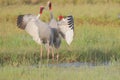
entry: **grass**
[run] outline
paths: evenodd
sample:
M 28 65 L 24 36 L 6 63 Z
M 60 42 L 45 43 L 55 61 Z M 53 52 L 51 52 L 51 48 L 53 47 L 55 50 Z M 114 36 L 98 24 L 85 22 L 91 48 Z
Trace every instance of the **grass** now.
M 73 79 L 80 80 L 97 80 L 95 79 L 100 80 L 118 80 L 120 79 L 119 74 L 120 74 L 120 70 L 118 69 L 120 69 L 119 64 L 112 64 L 108 66 L 95 66 L 97 67 L 91 66 L 92 67 L 88 66 L 78 67 L 79 68 L 71 67 L 66 68 L 62 67 L 58 67 L 60 68 L 53 66 L 55 67 L 48 67 L 44 66 L 40 67 L 37 68 L 33 66 L 29 67 L 24 66 L 23 68 L 23 66 L 19 67 L 13 67 L 9 66 L 0 68 L 0 80 L 17 80 L 15 79 L 20 80 L 75 80 Z
M 120 3 L 120 0 L 68 0 L 70 1 L 66 0 L 56 0 L 58 1 L 54 0 L 50 0 L 53 2 L 58 4 L 62 4 L 65 5 L 66 3 L 70 3 L 75 5 L 78 4 L 86 4 L 84 3 L 88 4 L 92 4 L 101 3 L 103 4 L 108 3 Z M 0 5 L 2 6 L 6 6 L 18 4 L 18 5 L 25 4 L 35 4 L 35 1 L 40 1 L 37 3 L 44 3 L 49 0 L 20 0 L 22 1 L 15 0 L 9 1 L 11 0 L 0 0 Z
M 60 61 L 65 61 L 70 62 L 74 61 L 89 62 L 100 62 L 109 61 L 107 62 L 114 60 L 119 60 L 120 58 L 120 38 L 118 37 L 120 33 L 119 28 L 120 27 L 100 26 L 96 26 L 88 24 L 85 24 L 80 27 L 79 26 L 75 28 L 75 37 L 73 42 L 71 46 L 69 47 L 68 48 L 64 40 L 59 51 L 60 57 Z M 0 32 L 5 35 L 1 35 L 2 39 L 1 40 L 0 57 L 6 64 L 6 58 L 8 58 L 8 61 L 18 61 L 18 63 L 21 63 L 20 60 L 22 60 L 26 62 L 28 59 L 27 57 L 31 58 L 33 61 L 37 59 L 34 58 L 35 55 L 38 59 L 39 57 L 39 51 L 40 46 L 36 44 L 28 34 L 23 31 L 19 30 L 16 26 L 13 25 L 8 24 L 4 27 L 8 27 L 8 25 L 9 25 L 9 28 L 6 28 L 6 30 Z M 15 55 L 16 57 L 16 58 L 12 60 L 12 59 Z M 9 31 L 5 34 L 4 33 L 5 31 Z M 25 55 L 26 57 L 26 59 L 22 59 L 24 58 Z M 46 54 L 44 54 L 44 57 L 46 57 Z M 29 63 L 31 64 L 31 60 Z M 39 59 L 36 60 L 39 61 Z M 13 33 L 15 32 L 16 34 Z
M 70 47 L 69 48 L 63 39 L 61 46 L 59 50 L 60 60 L 58 61 L 62 62 L 66 61 L 67 62 L 75 62 L 73 61 L 87 62 L 100 63 L 104 62 L 119 61 L 120 59 L 120 37 L 119 39 L 120 33 L 120 26 L 119 28 L 120 21 L 118 18 L 118 14 L 120 13 L 119 8 L 120 5 L 116 3 L 108 3 L 104 4 L 89 4 L 75 5 L 71 4 L 69 5 L 65 4 L 63 9 L 63 5 L 61 5 L 53 4 L 53 11 L 56 19 L 59 14 L 66 15 L 71 14 L 74 16 L 75 22 L 75 34 L 74 39 Z M 27 63 L 25 64 L 29 64 L 38 63 L 40 59 L 39 58 L 40 46 L 32 40 L 32 39 L 26 32 L 21 30 L 17 28 L 16 23 L 16 17 L 20 14 L 25 14 L 29 13 L 37 15 L 38 14 L 39 6 L 42 4 L 37 4 L 39 5 L 20 5 L 19 7 L 15 7 L 19 5 L 14 5 L 3 7 L 0 8 L 0 13 L 1 11 L 0 18 L 0 60 L 1 60 L 0 64 L 3 65 L 13 64 L 15 62 L 21 65 Z M 49 22 L 49 13 L 48 11 L 44 11 L 42 16 L 41 17 L 42 21 Z M 46 59 L 46 54 L 44 54 L 44 58 Z M 58 8 L 62 8 L 59 11 Z
M 86 4 L 82 4 L 76 3 L 76 2 L 80 0 L 76 0 L 76 1 L 75 4 L 59 4 L 58 6 L 58 3 L 53 4 L 53 10 L 56 20 L 57 16 L 61 14 L 64 15 L 72 14 L 74 16 L 75 28 L 75 34 L 74 39 L 71 45 L 69 47 L 63 39 L 62 42 L 61 47 L 58 52 L 59 52 L 60 57 L 59 62 L 73 62 L 77 61 L 85 63 L 88 62 L 95 64 L 104 63 L 108 62 L 109 64 L 102 66 L 84 66 L 76 68 L 74 67 L 66 67 L 68 68 L 52 66 L 54 67 L 51 67 L 43 66 L 39 67 L 35 67 L 34 65 L 38 65 L 40 60 L 39 54 L 40 52 L 40 46 L 32 40 L 32 38 L 24 31 L 17 28 L 16 23 L 16 19 L 19 14 L 25 14 L 29 13 L 38 15 L 39 6 L 42 4 L 32 5 L 20 5 L 0 6 L 0 80 L 54 80 L 120 80 L 119 73 L 120 75 L 120 36 L 120 19 L 118 19 L 118 16 L 120 12 L 119 9 L 120 5 L 117 3 L 108 3 Z M 48 11 L 44 11 L 43 15 L 41 17 L 42 21 L 49 22 L 49 13 Z M 46 52 L 44 49 L 44 59 L 46 59 Z

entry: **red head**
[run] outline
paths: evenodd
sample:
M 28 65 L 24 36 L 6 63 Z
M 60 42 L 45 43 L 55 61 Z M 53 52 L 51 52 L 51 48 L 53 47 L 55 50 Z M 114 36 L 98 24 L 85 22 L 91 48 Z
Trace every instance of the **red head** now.
M 42 14 L 44 7 L 42 6 L 40 6 L 40 14 Z
M 52 4 L 49 0 L 48 3 L 49 10 L 52 10 Z
M 63 19 L 64 18 L 61 14 L 58 18 L 59 21 Z

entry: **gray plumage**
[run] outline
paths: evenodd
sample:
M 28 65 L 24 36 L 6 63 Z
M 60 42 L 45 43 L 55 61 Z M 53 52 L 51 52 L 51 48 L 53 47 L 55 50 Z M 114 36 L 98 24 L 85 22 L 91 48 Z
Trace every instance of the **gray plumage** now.
M 60 21 L 56 21 L 53 15 L 52 10 L 52 3 L 50 2 L 48 2 L 48 5 L 50 13 L 51 21 L 50 19 L 49 25 L 50 25 L 52 29 L 53 27 L 56 31 L 56 34 L 59 36 L 54 36 L 54 41 L 53 42 L 55 47 L 58 46 L 57 48 L 59 48 L 61 43 L 61 39 L 60 35 L 64 38 L 69 45 L 70 45 L 73 39 L 74 33 L 74 23 L 73 16 L 69 15 L 71 16 L 68 16 Z
M 55 48 L 59 48 L 61 43 L 61 39 L 60 35 L 64 38 L 69 45 L 70 45 L 71 41 L 72 43 L 74 32 L 74 23 L 73 18 L 72 16 L 68 16 L 60 21 L 57 22 L 54 17 L 52 13 L 53 12 L 50 12 L 51 18 L 51 22 L 50 20 L 49 24 L 46 23 L 40 20 L 39 19 L 40 15 L 36 16 L 31 14 L 19 15 L 17 19 L 17 26 L 22 29 L 26 31 L 26 32 L 32 36 L 33 40 L 39 44 L 43 44 L 42 43 L 46 45 L 47 51 L 47 56 L 49 60 L 49 57 L 50 47 L 53 47 L 51 48 L 52 50 L 52 56 L 54 61 L 54 56 L 53 45 Z M 44 7 L 40 7 L 40 14 L 42 14 L 42 9 L 43 11 Z M 42 46 L 41 48 L 41 60 L 42 58 Z
M 42 43 L 47 44 L 47 43 L 51 46 L 53 46 L 53 35 L 54 37 L 53 33 L 54 33 L 52 29 L 51 29 L 49 25 L 36 18 L 36 16 L 31 14 L 27 14 L 25 15 L 20 15 L 18 16 L 17 25 L 19 28 L 23 29 L 30 34 L 33 38 L 33 41 L 34 39 L 37 43 L 41 44 Z
M 51 19 L 49 23 L 50 26 L 53 30 L 54 34 L 54 38 L 53 43 L 55 48 L 59 48 L 61 43 L 61 38 L 59 33 L 60 33 L 58 26 L 58 24 L 56 20 L 55 20 L 53 15 L 51 11 L 50 13 Z

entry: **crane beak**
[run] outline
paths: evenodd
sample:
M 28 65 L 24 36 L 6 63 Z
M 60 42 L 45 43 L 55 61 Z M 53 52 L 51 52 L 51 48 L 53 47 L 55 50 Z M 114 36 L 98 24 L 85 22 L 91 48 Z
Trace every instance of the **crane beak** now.
M 52 4 L 50 0 L 47 2 L 47 10 L 51 10 L 52 8 Z

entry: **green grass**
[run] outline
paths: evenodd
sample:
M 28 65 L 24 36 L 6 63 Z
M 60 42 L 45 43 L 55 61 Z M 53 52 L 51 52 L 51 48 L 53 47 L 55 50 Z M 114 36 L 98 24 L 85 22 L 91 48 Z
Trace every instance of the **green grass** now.
M 91 67 L 89 66 L 77 67 L 79 68 L 71 67 L 66 68 L 62 67 L 48 67 L 44 66 L 36 68 L 37 67 L 31 67 L 33 66 L 29 67 L 26 66 L 22 67 L 24 66 L 18 67 L 13 67 L 9 66 L 0 68 L 0 80 L 118 80 L 120 79 L 119 74 L 120 74 L 120 70 L 118 69 L 120 69 L 119 64 L 111 64 L 108 66 L 99 66 L 93 67 L 95 66 Z
M 120 23 L 120 19 L 118 19 L 118 14 L 120 13 L 119 9 L 120 5 L 116 3 L 111 3 L 107 4 L 96 4 L 90 5 L 92 4 L 72 5 L 74 4 L 66 5 L 61 5 L 53 4 L 53 11 L 56 19 L 59 14 L 66 15 L 72 14 L 74 16 L 75 24 L 75 34 L 74 39 L 70 47 L 69 48 L 63 39 L 61 46 L 59 50 L 60 60 L 58 61 L 62 62 L 64 61 L 69 62 L 78 61 L 83 62 L 87 62 L 100 63 L 108 61 L 108 62 L 115 61 L 119 61 L 120 59 L 120 29 L 119 25 Z M 13 5 L 4 7 L 0 7 L 0 57 L 0 64 L 3 65 L 13 64 L 14 62 L 20 64 L 20 65 L 25 64 L 31 64 L 38 63 L 39 61 L 40 46 L 32 40 L 32 38 L 24 31 L 17 28 L 16 23 L 16 19 L 19 14 L 25 14 L 29 13 L 37 15 L 39 11 L 38 12 L 40 4 L 36 5 L 18 5 Z M 49 22 L 49 13 L 48 11 L 44 11 L 42 16 L 41 17 L 42 21 Z M 46 53 L 44 50 L 44 59 L 46 59 Z M 58 11 L 58 8 L 62 8 L 60 9 Z
M 75 29 L 75 36 L 73 42 L 69 48 L 65 42 L 64 40 L 62 44 L 61 43 L 61 47 L 59 51 L 60 59 L 60 61 L 65 61 L 69 62 L 73 61 L 90 62 L 102 62 L 106 61 L 119 60 L 120 58 L 120 38 L 117 36 L 120 36 L 120 34 L 119 27 L 102 26 L 98 26 L 87 24 L 85 24 L 81 26 L 77 26 Z M 1 39 L 0 58 L 4 61 L 2 62 L 6 62 L 6 57 L 9 57 L 8 61 L 13 61 L 13 62 L 15 61 L 11 59 L 15 56 L 17 56 L 14 60 L 19 62 L 17 63 L 21 63 L 20 60 L 26 61 L 27 61 L 28 58 L 27 57 L 31 58 L 32 60 L 36 60 L 34 57 L 34 55 L 39 58 L 40 46 L 36 44 L 28 34 L 23 31 L 19 30 L 16 26 L 12 25 L 8 24 L 7 25 L 5 24 L 6 26 L 4 27 L 8 27 L 8 25 L 9 25 L 9 28 L 5 28 L 8 30 L 3 31 L 2 29 L 1 32 L 5 36 L 1 35 Z M 46 59 L 46 52 L 44 52 L 44 56 Z M 24 60 L 24 56 L 26 56 L 26 59 Z M 9 31 L 7 32 L 5 34 L 5 31 Z M 39 59 L 38 59 L 37 60 L 38 61 Z M 31 61 L 30 62 L 31 64 Z
M 39 52 L 40 54 L 40 46 L 32 40 L 32 38 L 24 31 L 17 28 L 16 23 L 16 19 L 19 14 L 25 14 L 29 13 L 37 15 L 39 11 L 39 6 L 42 4 L 32 5 L 20 5 L 0 6 L 0 80 L 120 80 L 120 76 L 119 78 L 120 72 L 120 35 L 120 19 L 118 19 L 118 15 L 120 12 L 119 8 L 120 6 L 118 3 L 110 3 L 101 3 L 93 4 L 96 0 L 74 0 L 76 5 L 72 4 L 66 4 L 62 1 L 65 4 L 59 4 L 53 0 L 56 4 L 53 4 L 53 10 L 56 20 L 58 15 L 62 14 L 63 15 L 67 15 L 71 14 L 74 16 L 75 28 L 75 34 L 74 39 L 71 45 L 69 47 L 63 39 L 62 42 L 61 47 L 58 52 L 59 52 L 60 57 L 59 62 L 72 62 L 76 61 L 83 62 L 88 62 L 98 65 L 96 64 L 102 63 L 109 62 L 109 65 L 105 66 L 84 66 L 76 68 L 74 67 L 69 67 L 65 68 L 61 67 L 48 67 L 44 66 L 36 68 L 34 65 L 39 65 L 40 57 Z M 49 13 L 48 11 L 44 11 L 42 16 L 41 17 L 42 21 L 49 22 Z M 46 61 L 46 52 L 44 49 L 44 54 L 43 56 Z M 86 3 L 84 4 L 80 4 L 77 2 L 82 1 Z M 92 1 L 94 2 L 90 4 L 85 4 L 90 3 L 87 1 Z M 61 0 L 57 1 L 61 3 Z M 117 1 L 119 2 L 119 0 L 115 0 Z

